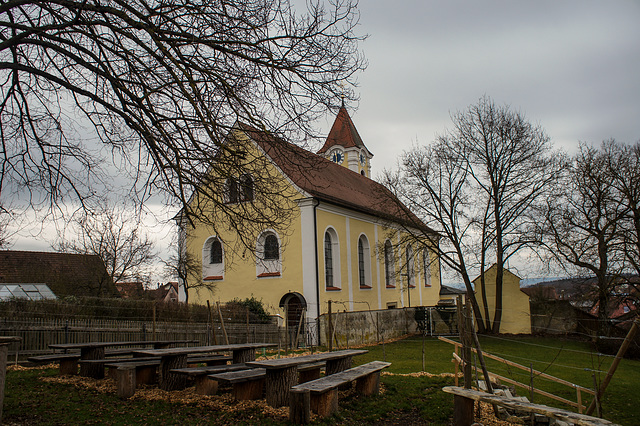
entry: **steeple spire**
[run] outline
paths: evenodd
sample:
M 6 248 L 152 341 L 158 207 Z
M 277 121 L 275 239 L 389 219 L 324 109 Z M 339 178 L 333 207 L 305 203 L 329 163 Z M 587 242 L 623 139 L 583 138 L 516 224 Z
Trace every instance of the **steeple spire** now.
M 366 176 L 370 176 L 370 167 L 369 160 L 374 156 L 365 146 L 344 104 L 344 97 L 341 106 L 324 145 L 317 153 L 328 158 L 337 163 L 349 168 Z

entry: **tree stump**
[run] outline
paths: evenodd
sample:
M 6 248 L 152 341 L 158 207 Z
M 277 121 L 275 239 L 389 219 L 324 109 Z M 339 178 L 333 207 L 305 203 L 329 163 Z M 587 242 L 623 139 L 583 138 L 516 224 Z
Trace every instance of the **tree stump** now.
M 117 378 L 117 394 L 119 398 L 123 399 L 127 399 L 135 394 L 136 384 L 136 368 L 132 366 L 121 366 L 116 370 Z
M 317 369 L 312 369 L 301 371 L 299 371 L 299 378 L 298 382 L 299 384 L 318 379 L 320 378 L 320 374 L 321 370 L 319 366 Z
M 80 363 L 80 375 L 84 377 L 89 377 L 97 379 L 101 379 L 105 377 L 104 364 L 98 363 Z M 92 347 L 90 348 L 81 348 L 81 359 L 86 360 L 105 359 L 105 347 Z
M 59 364 L 59 375 L 78 375 L 78 359 L 60 359 Z
M 471 426 L 474 422 L 474 399 L 468 398 L 458 395 L 454 395 L 454 409 L 453 424 L 456 426 Z
M 259 379 L 251 380 L 243 382 L 235 383 L 232 391 L 233 397 L 237 400 L 257 400 L 262 398 L 264 391 L 264 385 L 265 381 L 264 377 Z
M 162 357 L 160 365 L 160 375 L 159 379 L 160 383 L 159 387 L 164 390 L 168 391 L 175 390 L 180 390 L 186 388 L 187 384 L 187 377 L 181 374 L 171 373 L 169 370 L 181 368 L 186 368 L 187 364 L 187 354 L 182 355 Z
M 328 376 L 348 369 L 352 367 L 352 357 L 347 357 L 339 359 L 326 361 L 326 365 L 325 376 Z M 351 383 L 347 383 L 339 386 L 339 390 L 347 390 L 351 388 Z
M 306 424 L 310 423 L 310 394 L 309 390 L 295 390 L 291 389 L 290 394 L 289 421 L 295 424 Z
M 196 376 L 195 383 L 195 390 L 197 394 L 202 395 L 216 395 L 218 388 L 218 381 L 211 379 L 206 375 Z
M 321 417 L 325 417 L 337 412 L 338 408 L 338 390 L 339 389 L 335 388 L 320 394 L 311 395 L 310 402 L 310 407 L 313 412 L 317 414 Z
M 364 377 L 357 379 L 356 384 L 356 391 L 360 394 L 367 396 L 377 394 L 379 393 L 380 373 L 378 370 L 378 372 L 374 372 Z
M 281 407 L 289 404 L 289 394 L 290 388 L 296 385 L 297 378 L 297 366 L 290 366 L 290 367 L 279 369 L 266 369 L 266 399 L 268 404 L 273 407 Z
M 156 366 L 144 366 L 136 368 L 136 384 L 153 384 L 157 382 L 157 377 Z
M 238 350 L 233 350 L 233 358 L 232 363 L 237 364 L 253 361 L 255 361 L 255 349 L 242 349 Z

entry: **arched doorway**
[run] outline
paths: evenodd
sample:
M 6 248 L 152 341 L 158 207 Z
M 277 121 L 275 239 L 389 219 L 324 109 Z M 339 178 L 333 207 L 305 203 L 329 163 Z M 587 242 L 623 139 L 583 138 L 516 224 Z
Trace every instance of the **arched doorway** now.
M 299 293 L 295 292 L 291 292 L 284 295 L 281 299 L 279 305 L 285 312 L 285 322 L 287 341 L 285 342 L 286 346 L 291 348 L 295 347 L 304 341 L 304 336 L 306 335 L 305 324 L 305 316 L 307 305 L 305 298 Z

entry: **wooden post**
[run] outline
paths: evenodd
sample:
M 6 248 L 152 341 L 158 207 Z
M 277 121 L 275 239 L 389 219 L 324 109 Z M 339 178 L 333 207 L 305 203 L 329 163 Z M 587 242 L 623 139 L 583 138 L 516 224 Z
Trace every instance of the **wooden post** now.
M 152 340 L 157 340 L 156 335 L 156 305 L 154 302 L 153 306 L 152 315 Z
M 329 334 L 328 339 L 329 347 L 329 351 L 333 350 L 333 334 L 332 313 L 332 303 L 330 299 L 328 302 L 328 328 Z
M 212 337 L 213 339 L 213 344 L 216 345 L 218 344 L 215 329 L 215 327 L 213 323 L 213 318 L 211 310 L 211 308 L 209 300 L 207 300 L 207 304 L 208 312 L 209 322 L 211 326 Z
M 131 397 L 135 394 L 136 384 L 136 366 L 119 366 L 116 371 L 117 377 L 117 394 L 119 398 L 123 399 L 127 399 Z
M 639 327 L 640 319 L 637 317 L 622 344 L 606 376 L 597 392 L 596 396 L 591 403 L 586 412 L 587 415 L 591 415 L 596 407 L 596 401 L 601 400 L 605 390 L 612 378 L 619 364 L 627 350 L 630 344 L 634 339 Z
M 454 395 L 454 415 L 453 422 L 454 426 L 471 426 L 474 422 L 474 400 L 469 398 L 464 397 L 459 395 Z
M 285 354 L 288 354 L 290 337 L 289 336 L 289 318 L 288 303 L 285 303 Z
M 310 423 L 310 394 L 309 390 L 291 390 L 289 394 L 290 398 L 289 421 L 295 424 L 306 424 Z
M 458 294 L 456 303 L 457 309 L 458 321 L 459 335 L 462 346 L 462 358 L 464 362 L 463 370 L 464 378 L 464 387 L 468 389 L 471 387 L 471 352 L 467 338 L 468 336 L 466 328 L 467 325 L 463 314 L 462 297 Z
M 299 339 L 301 332 L 302 327 L 306 312 L 306 308 L 303 308 L 300 318 L 298 326 L 294 345 L 296 349 L 298 348 L 299 340 Z
M 249 318 L 249 309 L 250 308 L 246 307 L 246 342 L 249 343 L 250 343 L 250 335 Z
M 229 344 L 229 340 L 224 323 L 224 321 L 223 316 L 221 311 L 219 302 L 216 302 L 216 304 L 223 334 L 225 338 L 225 341 L 227 345 Z

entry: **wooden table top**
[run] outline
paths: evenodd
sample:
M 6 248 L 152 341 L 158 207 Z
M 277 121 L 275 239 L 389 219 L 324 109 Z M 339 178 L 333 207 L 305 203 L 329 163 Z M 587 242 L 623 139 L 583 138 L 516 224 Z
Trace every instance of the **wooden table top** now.
M 179 344 L 198 343 L 198 340 L 156 340 L 154 341 L 131 341 L 109 342 L 93 342 L 75 343 L 53 344 L 49 344 L 49 348 L 54 349 L 72 349 L 95 348 L 115 346 L 149 345 L 164 344 Z
M 364 354 L 368 352 L 367 350 L 341 350 L 339 351 L 329 352 L 285 358 L 254 361 L 246 362 L 246 365 L 253 367 L 260 367 L 268 369 L 279 369 L 310 363 L 322 361 L 328 361 Z
M 155 356 L 176 356 L 193 354 L 197 353 L 216 352 L 242 350 L 255 349 L 278 346 L 274 343 L 248 343 L 244 344 L 233 344 L 187 347 L 170 348 L 160 349 L 144 349 L 136 350 L 135 353 L 140 355 Z

